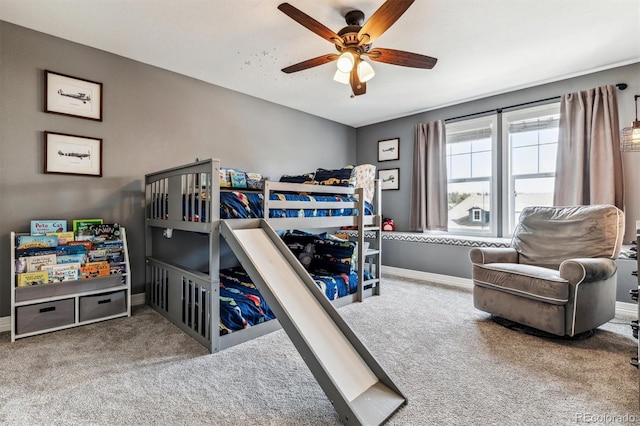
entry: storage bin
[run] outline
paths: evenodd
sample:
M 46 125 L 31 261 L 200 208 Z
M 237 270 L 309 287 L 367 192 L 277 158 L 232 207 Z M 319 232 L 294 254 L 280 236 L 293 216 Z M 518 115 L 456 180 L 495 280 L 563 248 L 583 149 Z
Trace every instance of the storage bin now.
M 126 290 L 122 290 L 118 291 L 88 296 L 83 296 L 79 298 L 79 322 L 102 318 L 127 312 L 126 294 Z
M 50 302 L 39 303 L 32 305 L 16 307 L 16 334 L 22 334 L 73 324 L 75 321 L 75 306 L 74 299 L 63 299 Z

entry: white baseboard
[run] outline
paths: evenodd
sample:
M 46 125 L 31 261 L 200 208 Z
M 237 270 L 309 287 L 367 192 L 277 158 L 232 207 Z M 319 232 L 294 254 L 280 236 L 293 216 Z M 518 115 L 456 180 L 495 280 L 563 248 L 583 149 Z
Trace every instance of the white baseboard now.
M 473 281 L 470 279 L 432 273 L 388 266 L 383 265 L 381 269 L 382 274 L 387 274 L 409 279 L 413 279 L 441 284 L 468 290 L 473 290 Z
M 131 295 L 131 306 L 144 305 L 145 303 L 145 293 L 137 293 Z M 9 315 L 5 317 L 0 317 L 0 332 L 5 332 L 11 330 L 11 319 Z
M 384 274 L 392 275 L 404 278 L 426 281 L 458 288 L 469 290 L 473 290 L 473 281 L 470 279 L 431 273 L 400 268 L 383 265 L 381 271 Z M 638 304 L 616 301 L 616 317 L 629 317 L 638 318 Z
M 5 316 L 7 317 L 0 317 L 0 332 L 9 331 L 11 330 L 11 320 L 10 316 Z
M 131 305 L 133 306 L 144 305 L 146 302 L 145 293 L 136 293 L 131 295 Z

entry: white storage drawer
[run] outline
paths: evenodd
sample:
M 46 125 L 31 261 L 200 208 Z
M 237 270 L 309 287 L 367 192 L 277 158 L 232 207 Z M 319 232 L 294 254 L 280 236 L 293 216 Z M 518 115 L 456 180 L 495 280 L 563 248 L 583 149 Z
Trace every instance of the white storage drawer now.
M 79 322 L 102 318 L 127 312 L 126 290 L 122 290 L 118 291 L 88 296 L 83 296 L 79 298 Z
M 75 306 L 74 299 L 63 299 L 55 301 L 16 307 L 16 334 L 23 334 L 48 329 L 75 323 Z

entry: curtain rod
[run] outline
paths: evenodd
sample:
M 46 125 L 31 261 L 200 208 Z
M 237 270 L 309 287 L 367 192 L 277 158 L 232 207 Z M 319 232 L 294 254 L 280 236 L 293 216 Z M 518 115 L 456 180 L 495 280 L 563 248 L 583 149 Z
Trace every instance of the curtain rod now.
M 493 112 L 501 113 L 504 109 L 508 109 L 549 101 L 559 99 L 562 97 L 560 96 L 556 96 L 547 98 L 508 106 L 505 107 L 492 109 L 475 113 L 468 114 L 450 118 L 444 120 L 445 122 L 465 118 L 481 115 L 487 114 Z M 618 83 L 614 85 L 620 90 L 624 90 L 629 86 L 625 83 Z

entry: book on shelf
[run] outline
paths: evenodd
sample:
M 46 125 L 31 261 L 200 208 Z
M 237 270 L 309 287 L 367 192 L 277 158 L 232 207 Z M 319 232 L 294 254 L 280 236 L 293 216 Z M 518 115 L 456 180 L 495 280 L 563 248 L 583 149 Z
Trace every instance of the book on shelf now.
M 37 271 L 35 272 L 29 272 L 17 274 L 17 286 L 20 287 L 30 286 L 34 285 L 47 284 L 49 283 L 49 275 L 47 271 Z
M 86 262 L 86 254 L 84 253 L 77 253 L 73 254 L 59 255 L 56 258 L 56 263 L 58 264 L 77 263 L 82 263 Z
M 67 231 L 63 232 L 49 232 L 44 235 L 49 236 L 54 236 L 58 237 L 58 245 L 65 245 L 72 241 L 74 241 L 74 233 L 71 231 Z
M 42 270 L 43 266 L 48 265 L 56 265 L 56 254 L 46 254 L 48 255 L 35 256 L 31 256 L 23 258 L 25 260 L 26 268 L 26 272 L 33 272 Z
M 63 264 L 49 265 L 43 266 L 42 270 L 48 272 L 49 283 L 53 283 L 57 282 L 77 280 L 80 278 L 80 271 L 81 263 L 69 263 L 67 264 Z
M 244 171 L 242 171 L 234 169 L 230 169 L 229 174 L 231 182 L 231 186 L 234 188 L 247 188 L 246 175 Z
M 73 226 L 73 230 L 76 240 L 85 240 L 94 238 L 90 228 L 93 225 L 103 224 L 104 223 L 103 219 L 74 219 L 72 222 Z
M 109 263 L 105 262 L 93 262 L 91 263 L 84 263 L 80 268 L 80 278 L 83 279 L 93 278 L 105 276 L 110 276 L 110 267 Z
M 120 225 L 116 223 L 110 224 L 106 224 L 96 224 L 89 227 L 94 239 L 99 239 L 104 241 L 113 240 L 121 240 L 121 232 Z
M 52 248 L 58 245 L 58 236 L 34 235 L 21 235 L 17 237 L 17 249 L 40 248 Z
M 75 240 L 73 241 L 69 241 L 68 240 L 67 245 L 72 246 L 83 246 L 87 252 L 93 249 L 93 241 L 91 240 L 81 240 L 79 241 Z
M 30 235 L 45 235 L 48 233 L 67 232 L 67 220 L 31 220 Z
M 110 273 L 111 275 L 118 274 L 122 275 L 127 273 L 126 266 L 127 265 L 123 262 L 119 262 L 121 263 L 114 263 L 110 265 Z

